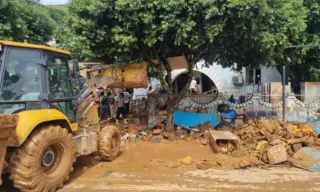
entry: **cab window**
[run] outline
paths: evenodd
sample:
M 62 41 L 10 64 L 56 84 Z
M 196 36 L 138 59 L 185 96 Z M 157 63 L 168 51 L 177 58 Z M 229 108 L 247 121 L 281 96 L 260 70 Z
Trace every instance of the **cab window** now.
M 0 101 L 22 101 L 39 100 L 38 96 L 43 92 L 41 72 L 41 65 L 37 64 L 37 62 L 41 56 L 41 52 L 37 50 L 26 49 L 18 48 L 14 48 L 12 47 L 8 49 L 7 58 L 4 64 L 5 65 L 3 81 Z
M 70 81 L 68 65 L 67 59 L 65 56 L 56 54 L 48 54 L 48 65 L 50 93 L 54 96 L 55 99 L 60 99 L 73 97 L 73 93 L 71 87 L 71 81 Z

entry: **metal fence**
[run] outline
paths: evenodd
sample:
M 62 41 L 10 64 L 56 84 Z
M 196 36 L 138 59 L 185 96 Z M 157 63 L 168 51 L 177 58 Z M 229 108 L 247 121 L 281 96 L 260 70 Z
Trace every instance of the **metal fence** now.
M 272 95 L 262 94 L 251 94 L 246 95 L 240 94 L 239 95 L 230 93 L 228 94 L 218 94 L 186 94 L 182 100 L 175 106 L 177 110 L 185 110 L 186 108 L 197 109 L 206 108 L 209 113 L 217 113 L 217 108 L 220 103 L 228 103 L 232 109 L 245 108 L 247 111 L 248 116 L 253 117 L 276 118 L 282 119 L 282 95 L 276 94 Z M 320 95 L 299 95 L 295 96 L 293 94 L 289 95 L 286 95 L 286 119 L 290 121 L 295 121 L 304 122 L 308 121 L 315 112 L 320 106 Z M 155 115 L 161 110 L 165 110 L 167 102 L 167 95 L 163 94 L 149 94 L 147 99 L 149 115 Z M 233 94 L 234 102 L 230 102 L 230 96 Z M 245 96 L 241 101 L 239 98 L 240 96 Z

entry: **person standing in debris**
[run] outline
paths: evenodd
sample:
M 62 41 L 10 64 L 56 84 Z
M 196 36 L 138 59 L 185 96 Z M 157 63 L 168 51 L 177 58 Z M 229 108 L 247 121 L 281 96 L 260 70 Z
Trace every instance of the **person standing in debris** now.
M 111 118 L 117 119 L 116 118 L 117 110 L 116 99 L 117 101 L 117 96 L 114 94 L 109 93 L 111 94 L 110 97 L 110 104 Z
M 191 83 L 190 84 L 190 88 L 189 88 L 192 94 L 196 93 L 195 89 L 197 82 L 195 77 L 193 77 Z
M 148 94 L 152 94 L 156 92 L 155 91 L 150 85 L 148 92 Z
M 195 92 L 196 94 L 200 94 L 199 85 L 197 83 L 195 86 Z
M 234 95 L 232 94 L 230 98 L 229 97 L 229 102 L 234 103 L 235 103 Z
M 126 114 L 129 114 L 130 103 L 130 99 L 131 97 L 130 93 L 128 93 L 124 88 L 123 92 L 124 90 L 123 95 L 124 93 L 124 104 L 125 106 Z
M 120 114 L 122 115 L 123 119 L 125 124 L 127 124 L 126 117 L 126 112 L 124 100 L 124 94 L 125 93 L 121 92 L 120 93 L 117 100 L 117 108 L 116 123 L 119 124 Z
M 100 107 L 99 105 L 100 110 L 100 114 L 99 115 L 101 121 L 106 114 L 107 117 L 109 121 L 109 119 L 111 114 L 110 111 L 110 97 L 111 93 L 109 91 L 106 97 L 104 92 L 101 92 L 100 95 L 101 99 L 100 97 Z
M 100 91 L 97 87 L 95 83 L 93 86 L 95 90 L 96 94 L 95 103 L 97 107 L 98 113 L 99 118 L 100 116 L 100 102 L 101 96 Z

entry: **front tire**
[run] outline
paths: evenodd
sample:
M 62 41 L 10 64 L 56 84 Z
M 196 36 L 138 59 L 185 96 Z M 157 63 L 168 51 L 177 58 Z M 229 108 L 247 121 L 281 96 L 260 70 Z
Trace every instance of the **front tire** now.
M 73 164 L 76 159 L 76 147 L 72 136 L 68 131 L 68 130 L 56 125 L 50 125 L 48 126 L 44 126 L 30 135 L 29 137 L 21 147 L 16 150 L 11 160 L 10 171 L 14 186 L 15 187 L 24 192 L 53 192 L 62 187 L 64 182 L 69 179 L 69 175 L 73 168 Z
M 102 160 L 107 161 L 111 161 L 115 159 L 119 154 L 120 148 L 120 134 L 117 127 L 112 125 L 108 125 L 101 130 L 100 135 L 99 142 L 99 146 L 100 150 L 99 150 Z

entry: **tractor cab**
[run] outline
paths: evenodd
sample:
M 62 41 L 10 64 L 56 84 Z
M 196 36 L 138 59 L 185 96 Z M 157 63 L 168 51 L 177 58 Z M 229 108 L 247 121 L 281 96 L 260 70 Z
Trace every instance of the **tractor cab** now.
M 25 110 L 46 109 L 52 108 L 57 109 L 66 115 L 71 122 L 75 122 L 76 116 L 73 103 L 74 97 L 71 81 L 68 62 L 69 52 L 56 49 L 44 46 L 4 41 L 0 41 L 0 114 L 15 114 Z

